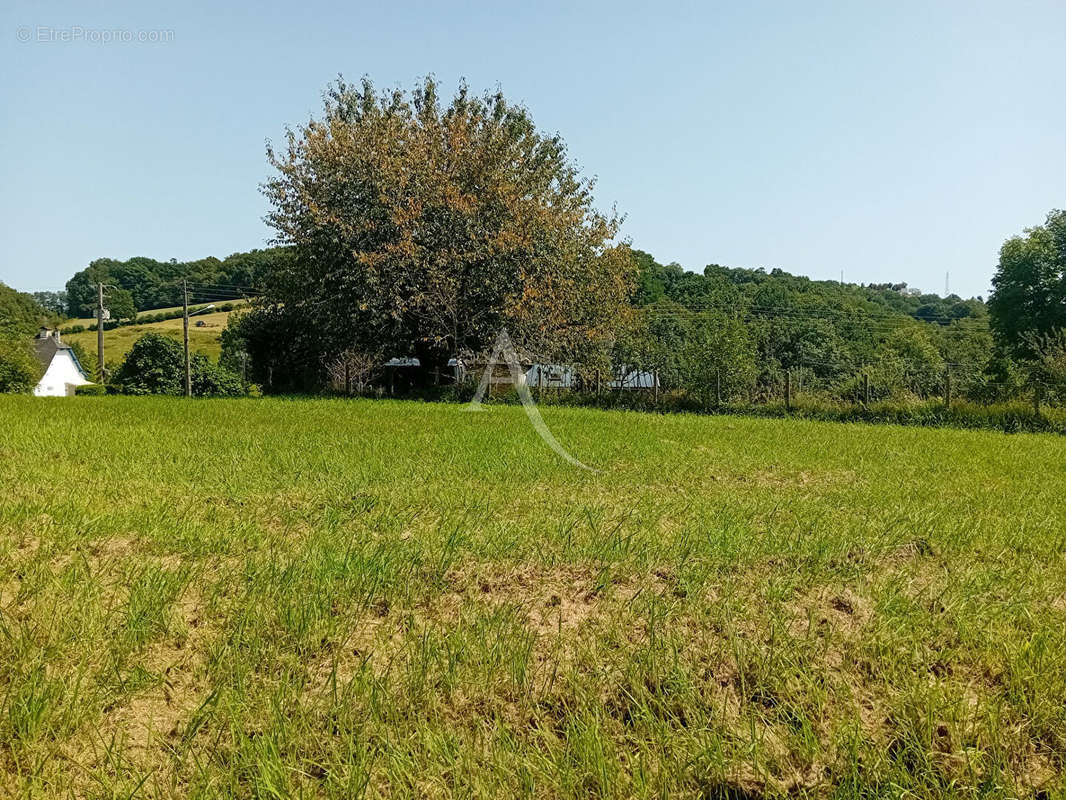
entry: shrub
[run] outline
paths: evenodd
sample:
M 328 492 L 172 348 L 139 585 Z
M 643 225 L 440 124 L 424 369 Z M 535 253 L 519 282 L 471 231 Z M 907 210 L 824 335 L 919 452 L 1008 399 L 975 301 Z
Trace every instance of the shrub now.
M 156 333 L 148 333 L 138 339 L 128 353 L 114 378 L 115 382 L 120 385 L 125 393 L 137 395 L 152 394 L 181 395 L 183 388 L 184 360 L 182 346 L 172 338 Z
M 184 390 L 184 354 L 181 344 L 169 337 L 158 333 L 148 333 L 141 337 L 130 350 L 115 376 L 115 382 L 120 385 L 124 393 L 138 395 L 152 394 L 181 395 Z M 196 354 L 191 357 L 192 391 L 195 396 L 208 396 L 231 397 L 244 395 L 245 391 L 239 376 L 223 367 L 213 363 L 204 355 Z
M 232 397 L 242 396 L 246 394 L 243 384 L 239 375 L 219 365 L 213 363 L 205 356 L 198 354 L 193 357 L 191 362 L 192 376 L 192 390 L 194 395 L 199 396 Z
M 108 387 L 103 384 L 94 383 L 75 387 L 75 396 L 102 396 L 108 394 Z

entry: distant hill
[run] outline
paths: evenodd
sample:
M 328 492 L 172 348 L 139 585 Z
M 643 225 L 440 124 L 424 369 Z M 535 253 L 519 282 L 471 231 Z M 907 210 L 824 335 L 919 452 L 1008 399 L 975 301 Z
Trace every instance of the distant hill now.
M 880 317 L 895 315 L 946 325 L 956 320 L 988 318 L 985 303 L 979 298 L 965 300 L 955 295 L 944 297 L 911 289 L 905 283 L 864 285 L 815 280 L 776 269 L 771 270 L 734 268 L 711 264 L 700 273 L 686 271 L 678 264 L 660 264 L 647 252 L 635 250 L 639 272 L 639 285 L 633 302 L 641 307 L 666 299 L 692 309 L 715 307 L 733 310 L 740 308 L 769 313 L 790 308 L 817 310 L 847 310 Z
M 181 303 L 181 283 L 183 279 L 201 287 L 254 289 L 260 286 L 267 275 L 280 266 L 289 255 L 288 248 L 276 247 L 235 253 L 221 259 L 210 257 L 188 262 L 160 261 L 145 257 L 136 257 L 123 261 L 107 258 L 96 259 L 86 268 L 75 274 L 66 284 L 66 314 L 72 318 L 91 317 L 97 301 L 96 283 L 102 282 L 129 291 L 138 312 L 175 306 Z M 219 290 L 215 295 L 221 297 L 227 296 Z

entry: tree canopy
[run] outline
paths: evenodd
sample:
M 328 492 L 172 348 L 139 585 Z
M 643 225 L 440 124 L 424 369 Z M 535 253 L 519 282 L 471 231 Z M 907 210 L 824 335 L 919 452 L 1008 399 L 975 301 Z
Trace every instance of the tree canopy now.
M 438 363 L 458 351 L 487 349 L 502 326 L 527 349 L 574 357 L 607 343 L 630 294 L 635 268 L 628 248 L 616 240 L 620 218 L 599 213 L 592 204 L 593 181 L 581 177 L 560 137 L 539 132 L 526 109 L 508 102 L 500 92 L 475 97 L 462 84 L 449 102 L 442 101 L 437 83 L 428 77 L 408 93 L 398 90 L 379 93 L 367 79 L 357 86 L 340 79 L 326 91 L 323 116 L 288 134 L 285 150 L 268 153 L 277 174 L 263 188 L 274 209 L 267 217 L 282 243 L 292 245 L 295 259 L 268 286 L 276 314 L 289 318 L 327 351 L 336 353 L 353 346 L 365 350 L 415 353 Z
M 988 303 L 992 327 L 1000 344 L 1018 355 L 1026 357 L 1034 356 L 1033 337 L 1045 337 L 1060 329 L 1066 329 L 1066 211 L 1054 210 L 1048 214 L 1044 225 L 1027 229 L 1023 235 L 1011 238 L 1002 247 L 993 283 L 994 291 Z

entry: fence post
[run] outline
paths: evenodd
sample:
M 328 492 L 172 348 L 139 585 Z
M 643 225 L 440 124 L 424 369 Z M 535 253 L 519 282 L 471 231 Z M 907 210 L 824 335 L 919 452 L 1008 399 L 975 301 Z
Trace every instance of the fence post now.
M 785 403 L 786 411 L 790 412 L 792 408 L 792 398 L 791 375 L 791 371 L 789 368 L 785 373 Z

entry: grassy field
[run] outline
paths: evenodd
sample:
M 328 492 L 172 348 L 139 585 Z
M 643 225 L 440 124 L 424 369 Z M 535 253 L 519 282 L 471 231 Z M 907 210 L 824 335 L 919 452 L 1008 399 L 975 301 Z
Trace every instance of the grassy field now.
M 154 323 L 127 325 L 105 331 L 105 359 L 109 362 L 120 362 L 138 338 L 149 332 L 158 332 L 182 341 L 183 320 L 178 318 Z M 192 352 L 201 352 L 217 360 L 221 350 L 221 332 L 225 328 L 231 312 L 214 312 L 199 314 L 190 318 L 190 348 Z M 66 342 L 80 342 L 95 355 L 98 335 L 94 330 L 63 335 Z M 202 322 L 204 326 L 197 326 L 196 322 Z
M 190 304 L 190 309 L 194 310 L 208 304 L 215 304 L 216 306 L 224 304 L 229 304 L 233 306 L 241 306 L 245 305 L 249 302 L 244 299 L 221 299 L 215 300 L 200 301 L 194 304 Z M 148 317 L 156 314 L 165 313 L 175 313 L 181 311 L 182 306 L 176 306 L 144 310 L 138 313 L 138 318 Z M 78 318 L 68 319 L 64 321 L 61 327 L 65 327 L 75 325 L 80 325 L 87 327 L 95 323 L 95 317 L 89 317 L 87 318 Z
M 703 797 L 1062 797 L 1066 742 L 1066 440 L 1055 436 L 549 408 L 543 414 L 559 440 L 599 474 L 575 470 L 542 445 L 519 408 L 497 406 L 477 415 L 454 406 L 383 401 L 279 400 L 192 401 L 123 397 L 50 399 L 0 398 L 0 797 Z

